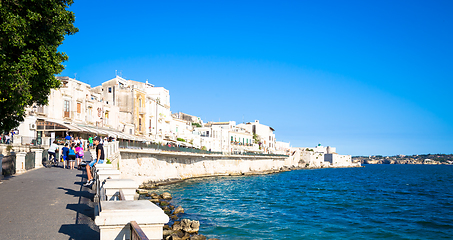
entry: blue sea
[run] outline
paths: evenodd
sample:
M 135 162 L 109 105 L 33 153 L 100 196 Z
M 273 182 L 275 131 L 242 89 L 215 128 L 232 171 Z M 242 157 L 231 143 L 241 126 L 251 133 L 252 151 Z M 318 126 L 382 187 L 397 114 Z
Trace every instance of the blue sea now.
M 222 240 L 241 239 L 420 239 L 453 239 L 453 166 L 441 165 L 366 165 L 362 168 L 299 170 L 268 175 L 224 177 L 213 177 L 188 180 L 181 183 L 160 187 L 159 192 L 167 191 L 173 194 L 172 203 L 176 206 L 182 206 L 186 213 L 181 217 L 201 221 L 200 233 L 210 238 L 218 238 Z

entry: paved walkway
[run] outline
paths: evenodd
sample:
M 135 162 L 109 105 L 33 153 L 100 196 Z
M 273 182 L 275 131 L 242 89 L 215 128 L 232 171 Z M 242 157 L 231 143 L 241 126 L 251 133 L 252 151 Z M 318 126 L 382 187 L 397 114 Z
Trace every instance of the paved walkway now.
M 70 170 L 61 167 L 44 168 L 36 169 L 19 175 L 15 175 L 2 180 L 3 184 L 0 184 L 0 239 L 67 239 L 82 240 L 99 239 L 99 230 L 94 223 L 94 204 L 92 200 L 94 196 L 94 192 L 89 188 L 82 186 L 86 179 L 86 172 L 81 170 Z

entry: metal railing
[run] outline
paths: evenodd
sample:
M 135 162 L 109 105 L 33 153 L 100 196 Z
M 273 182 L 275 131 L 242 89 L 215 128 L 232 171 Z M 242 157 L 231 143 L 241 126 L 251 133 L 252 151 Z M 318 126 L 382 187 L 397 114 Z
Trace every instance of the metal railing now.
M 35 166 L 35 152 L 27 152 L 25 158 L 25 169 L 28 170 L 33 169 Z
M 136 221 L 131 221 L 130 224 L 131 230 L 131 240 L 149 240 L 145 233 L 143 231 L 137 223 Z
M 119 146 L 120 148 L 141 149 L 151 149 L 164 151 L 177 152 L 186 152 L 204 154 L 223 154 L 220 152 L 215 152 L 204 150 L 179 146 L 165 145 L 152 143 L 148 143 L 132 141 L 120 140 L 119 142 Z
M 131 141 L 124 140 L 120 139 L 119 144 L 119 148 L 140 149 L 151 149 L 163 151 L 178 152 L 186 152 L 204 154 L 222 154 L 222 152 L 217 152 L 204 150 L 193 148 L 177 146 L 171 146 L 160 144 Z M 236 155 L 257 156 L 267 156 L 284 157 L 288 157 L 288 155 L 276 154 L 255 153 L 251 152 L 238 152 L 236 153 L 232 153 L 232 155 Z

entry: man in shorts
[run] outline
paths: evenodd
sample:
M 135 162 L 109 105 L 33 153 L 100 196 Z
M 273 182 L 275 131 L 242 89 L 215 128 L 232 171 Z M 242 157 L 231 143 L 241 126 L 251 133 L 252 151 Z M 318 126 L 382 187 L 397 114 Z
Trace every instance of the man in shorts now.
M 91 168 L 95 166 L 95 165 L 99 163 L 100 164 L 104 163 L 104 159 L 105 159 L 104 155 L 104 151 L 103 146 L 104 145 L 100 144 L 100 137 L 96 137 L 94 140 L 94 144 L 96 145 L 96 159 L 92 161 L 88 164 L 86 166 L 87 175 L 88 179 L 84 186 L 90 186 L 94 181 L 91 172 Z

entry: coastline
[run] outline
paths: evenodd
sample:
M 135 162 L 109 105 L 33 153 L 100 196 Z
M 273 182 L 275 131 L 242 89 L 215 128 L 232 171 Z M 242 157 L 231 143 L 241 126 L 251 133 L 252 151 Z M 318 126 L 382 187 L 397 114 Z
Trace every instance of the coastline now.
M 347 167 L 300 167 L 286 168 L 278 170 L 273 170 L 258 172 L 237 173 L 235 174 L 221 174 L 213 175 L 199 176 L 182 179 L 169 179 L 158 181 L 150 181 L 142 183 L 139 187 L 139 189 L 143 189 L 148 190 L 157 189 L 161 186 L 165 186 L 179 183 L 183 182 L 187 180 L 205 178 L 215 177 L 228 176 L 246 176 L 263 175 L 276 174 L 284 172 L 294 171 L 301 170 L 314 170 L 321 169 L 354 168 L 363 168 L 366 166 L 351 166 Z

